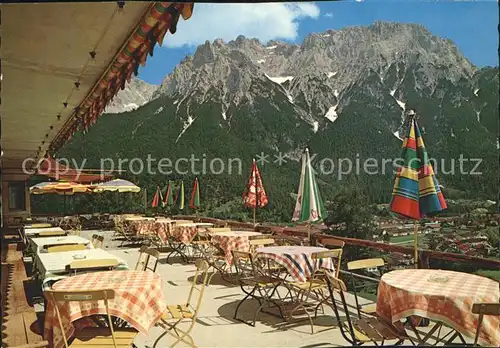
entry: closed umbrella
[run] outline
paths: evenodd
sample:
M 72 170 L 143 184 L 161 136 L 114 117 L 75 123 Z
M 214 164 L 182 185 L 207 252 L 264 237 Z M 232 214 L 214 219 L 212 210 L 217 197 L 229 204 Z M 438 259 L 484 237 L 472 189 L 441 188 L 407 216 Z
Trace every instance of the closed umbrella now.
M 294 211 L 292 221 L 304 222 L 308 222 L 308 237 L 310 240 L 310 223 L 323 220 L 326 216 L 326 210 L 320 194 L 312 166 L 308 149 L 306 149 L 302 157 L 302 162 L 301 175 L 299 185 L 298 194 Z
M 182 180 L 181 185 L 181 186 L 175 200 L 176 205 L 178 202 L 179 209 L 182 210 L 184 209 L 185 198 L 184 197 L 184 184 Z
M 248 182 L 245 190 L 243 194 L 243 201 L 244 205 L 253 209 L 253 216 L 254 226 L 256 223 L 256 209 L 264 207 L 268 204 L 268 198 L 265 191 L 259 169 L 258 168 L 255 159 L 253 159 L 252 167 Z
M 163 202 L 163 206 L 173 206 L 174 203 L 172 190 L 171 186 L 171 182 L 169 181 L 167 189 Z
M 419 220 L 426 216 L 432 215 L 447 208 L 444 197 L 434 173 L 417 123 L 413 114 L 411 114 L 410 123 L 408 133 L 403 142 L 402 149 L 402 158 L 404 162 L 402 166 L 398 168 L 395 179 L 390 206 L 390 210 L 413 220 Z M 418 262 L 418 226 L 414 222 L 414 253 L 415 265 L 417 268 Z
M 158 185 L 152 201 L 151 203 L 151 207 L 155 208 L 159 206 L 158 205 L 160 201 L 160 191 Z
M 191 195 L 189 206 L 192 209 L 198 209 L 200 205 L 200 198 L 199 185 L 198 178 L 195 178 L 195 179 L 192 190 Z

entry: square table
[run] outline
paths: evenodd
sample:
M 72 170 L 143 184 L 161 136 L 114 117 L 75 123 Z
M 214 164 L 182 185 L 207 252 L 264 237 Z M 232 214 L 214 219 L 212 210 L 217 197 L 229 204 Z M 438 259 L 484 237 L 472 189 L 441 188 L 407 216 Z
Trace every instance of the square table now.
M 93 248 L 91 241 L 82 237 L 74 235 L 69 235 L 65 236 L 45 237 L 30 238 L 29 244 L 33 252 L 37 254 L 46 246 L 72 244 L 83 244 L 87 246 L 87 248 Z
M 36 269 L 39 271 L 43 287 L 49 282 L 60 280 L 69 276 L 66 266 L 75 261 L 74 255 L 85 255 L 85 260 L 104 259 L 116 259 L 119 264 L 118 269 L 128 269 L 128 266 L 126 262 L 118 257 L 102 249 L 84 249 L 86 250 L 71 251 L 52 253 L 40 253 L 36 255 L 35 264 Z

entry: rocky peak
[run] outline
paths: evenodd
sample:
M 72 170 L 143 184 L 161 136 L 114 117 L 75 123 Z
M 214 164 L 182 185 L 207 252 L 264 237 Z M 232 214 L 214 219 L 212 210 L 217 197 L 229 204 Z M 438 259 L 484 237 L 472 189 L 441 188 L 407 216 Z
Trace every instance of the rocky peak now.
M 125 89 L 119 91 L 110 104 L 106 108 L 104 112 L 107 113 L 119 113 L 134 110 L 152 100 L 154 92 L 160 87 L 156 85 L 149 84 L 137 78 L 133 78 L 130 83 L 125 86 Z

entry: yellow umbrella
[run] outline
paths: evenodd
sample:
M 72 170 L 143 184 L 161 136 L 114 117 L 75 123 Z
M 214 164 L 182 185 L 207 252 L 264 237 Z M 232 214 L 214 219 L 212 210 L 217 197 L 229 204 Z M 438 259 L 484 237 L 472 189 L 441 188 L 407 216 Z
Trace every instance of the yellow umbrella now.
M 75 193 L 87 193 L 91 191 L 88 185 L 83 185 L 78 183 L 70 182 L 43 182 L 30 187 L 30 193 L 33 194 L 54 194 L 54 193 L 62 195 L 71 195 Z

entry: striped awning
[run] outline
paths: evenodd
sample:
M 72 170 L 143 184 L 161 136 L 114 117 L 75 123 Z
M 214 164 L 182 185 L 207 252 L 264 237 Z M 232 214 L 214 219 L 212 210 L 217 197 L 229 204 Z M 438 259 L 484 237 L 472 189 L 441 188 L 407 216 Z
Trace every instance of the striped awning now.
M 193 10 L 193 3 L 173 2 L 154 2 L 133 34 L 116 57 L 101 79 L 90 93 L 74 111 L 73 115 L 63 127 L 49 147 L 49 152 L 55 152 L 79 130 L 85 131 L 96 122 L 106 106 L 120 89 L 124 89 L 127 82 L 131 80 L 133 74 L 138 75 L 139 65 L 144 66 L 148 55 L 152 56 L 154 48 L 157 43 L 161 45 L 168 30 L 173 35 L 176 31 L 178 21 L 181 15 L 185 21 L 191 17 Z

